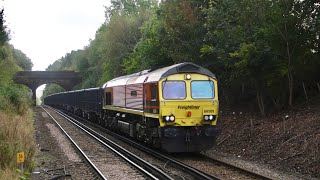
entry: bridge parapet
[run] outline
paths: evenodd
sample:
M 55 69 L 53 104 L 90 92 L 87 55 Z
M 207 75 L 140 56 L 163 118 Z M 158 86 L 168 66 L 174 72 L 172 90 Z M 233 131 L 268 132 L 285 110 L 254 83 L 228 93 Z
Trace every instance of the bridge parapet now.
M 68 91 L 81 82 L 82 80 L 80 73 L 72 71 L 21 71 L 17 72 L 13 80 L 17 83 L 23 84 L 27 86 L 32 90 L 33 94 L 33 99 L 35 103 L 36 101 L 36 90 L 40 85 L 44 84 L 53 83 L 61 85 L 64 89 Z

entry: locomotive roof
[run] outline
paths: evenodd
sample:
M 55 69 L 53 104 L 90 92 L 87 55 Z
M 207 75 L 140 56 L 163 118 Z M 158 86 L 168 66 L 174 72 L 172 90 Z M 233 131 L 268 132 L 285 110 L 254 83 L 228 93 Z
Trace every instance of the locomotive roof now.
M 207 69 L 190 62 L 186 62 L 177 64 L 155 70 L 146 70 L 136 73 L 124 76 L 119 77 L 111 80 L 104 84 L 103 87 L 107 87 L 123 85 L 129 84 L 133 84 L 147 82 L 156 82 L 163 78 L 167 77 L 170 75 L 180 73 L 197 73 L 209 76 L 213 78 L 216 78 L 214 74 L 210 71 Z

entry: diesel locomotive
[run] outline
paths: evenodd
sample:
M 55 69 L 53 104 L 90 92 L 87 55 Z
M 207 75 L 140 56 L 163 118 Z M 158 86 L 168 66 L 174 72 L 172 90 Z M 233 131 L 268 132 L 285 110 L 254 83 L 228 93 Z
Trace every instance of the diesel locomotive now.
M 113 79 L 105 83 L 102 87 L 65 92 L 53 94 L 44 98 L 44 104 L 68 111 L 104 126 L 119 133 L 125 134 L 137 140 L 168 152 L 197 152 L 209 149 L 214 145 L 218 132 L 216 125 L 218 117 L 219 108 L 217 79 L 214 74 L 205 68 L 189 62 L 185 62 L 155 70 L 147 70 Z

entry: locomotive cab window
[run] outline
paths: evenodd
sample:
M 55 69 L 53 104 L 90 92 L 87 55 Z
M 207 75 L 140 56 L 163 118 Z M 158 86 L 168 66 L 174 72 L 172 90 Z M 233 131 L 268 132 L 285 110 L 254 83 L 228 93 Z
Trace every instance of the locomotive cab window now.
M 214 98 L 214 83 L 211 81 L 192 81 L 191 84 L 191 94 L 192 98 L 197 99 L 203 99 L 210 98 Z
M 186 97 L 186 85 L 184 81 L 164 81 L 162 84 L 163 98 L 166 99 L 185 99 Z

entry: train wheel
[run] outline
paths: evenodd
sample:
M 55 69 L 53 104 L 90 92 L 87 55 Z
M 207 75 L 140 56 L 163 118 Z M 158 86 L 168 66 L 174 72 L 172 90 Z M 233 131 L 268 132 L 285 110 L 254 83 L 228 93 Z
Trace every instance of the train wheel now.
M 104 115 L 102 121 L 103 126 L 107 127 L 108 123 L 108 116 Z
M 156 148 L 160 148 L 161 147 L 161 143 L 159 138 L 153 138 L 152 146 Z

